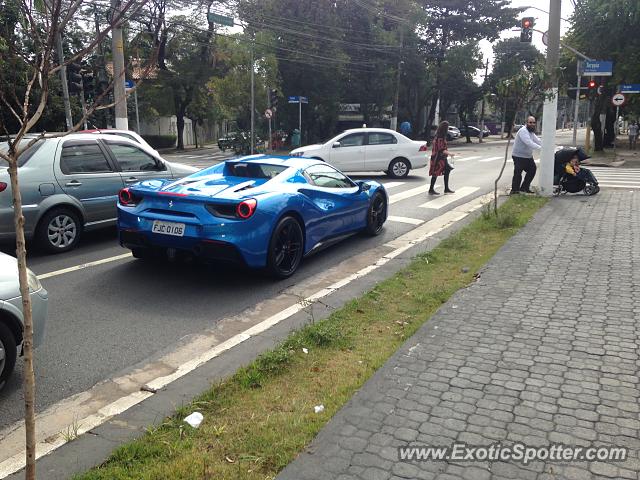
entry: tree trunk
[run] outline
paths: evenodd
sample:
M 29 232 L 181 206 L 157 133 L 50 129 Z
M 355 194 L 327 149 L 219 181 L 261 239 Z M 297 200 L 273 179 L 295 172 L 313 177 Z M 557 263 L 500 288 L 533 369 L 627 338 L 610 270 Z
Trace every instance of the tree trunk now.
M 600 113 L 600 109 L 596 108 L 591 118 L 591 127 L 593 132 L 594 140 L 594 151 L 603 151 L 603 137 L 601 128 Z
M 197 120 L 196 122 L 193 118 L 192 120 L 192 126 L 194 134 L 194 138 L 195 146 L 196 150 L 198 148 L 198 144 L 197 127 Z
M 605 135 L 603 141 L 604 147 L 608 147 L 612 148 L 615 144 L 616 135 L 615 124 L 616 123 L 615 108 L 607 107 L 606 113 L 605 128 Z M 606 101 L 609 103 L 610 99 Z
M 427 120 L 427 124 L 425 126 L 425 132 L 427 140 L 431 140 L 432 136 L 431 132 L 433 123 L 435 118 L 435 111 L 437 106 L 439 95 L 439 90 L 434 93 L 431 99 L 431 104 Z
M 186 108 L 180 98 L 176 97 L 175 104 L 176 117 L 177 139 L 177 150 L 184 150 L 184 117 Z
M 33 326 L 31 305 L 27 275 L 26 254 L 26 248 L 24 232 L 24 217 L 22 211 L 22 201 L 18 182 L 17 159 L 14 152 L 10 152 L 9 172 L 10 176 L 14 209 L 14 223 L 16 235 L 16 253 L 18 265 L 20 293 L 22 297 L 22 303 L 24 322 L 23 349 L 24 359 L 24 393 L 25 415 L 26 449 L 26 464 L 25 479 L 30 480 L 36 480 L 35 441 L 35 381 L 33 365 Z

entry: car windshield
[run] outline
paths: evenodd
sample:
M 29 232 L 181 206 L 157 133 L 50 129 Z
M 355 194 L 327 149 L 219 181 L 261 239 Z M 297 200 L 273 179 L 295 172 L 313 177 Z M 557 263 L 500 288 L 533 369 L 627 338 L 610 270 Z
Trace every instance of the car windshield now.
M 287 166 L 252 163 L 228 163 L 229 175 L 233 176 L 249 178 L 261 178 L 270 179 L 275 177 L 288 168 Z
M 26 150 L 26 151 L 21 154 L 18 160 L 18 167 L 21 167 L 27 163 L 27 162 L 36 152 L 43 144 L 43 141 L 39 141 Z M 0 152 L 6 154 L 9 149 L 8 143 L 3 141 L 0 145 Z M 7 167 L 9 166 L 7 161 L 1 158 L 0 159 L 0 167 Z M 21 144 L 28 142 L 28 140 L 22 140 Z

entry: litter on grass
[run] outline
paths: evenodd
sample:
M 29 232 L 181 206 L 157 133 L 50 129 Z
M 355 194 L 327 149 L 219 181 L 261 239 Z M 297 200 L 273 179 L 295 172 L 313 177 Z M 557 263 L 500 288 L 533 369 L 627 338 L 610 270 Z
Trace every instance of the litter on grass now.
M 198 428 L 202 422 L 204 417 L 203 416 L 200 412 L 194 412 L 188 416 L 184 419 L 184 421 L 194 428 Z

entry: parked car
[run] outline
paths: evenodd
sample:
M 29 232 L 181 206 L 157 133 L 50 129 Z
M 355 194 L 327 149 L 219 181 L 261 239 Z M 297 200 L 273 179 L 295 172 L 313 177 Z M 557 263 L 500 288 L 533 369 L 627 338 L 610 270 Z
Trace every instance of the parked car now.
M 224 151 L 233 147 L 233 144 L 235 139 L 238 134 L 237 132 L 233 131 L 234 132 L 229 132 L 225 135 L 219 138 L 217 142 L 218 147 L 224 152 Z
M 116 207 L 118 191 L 125 186 L 145 179 L 160 178 L 178 179 L 198 170 L 193 167 L 171 163 L 164 160 L 153 150 L 120 136 L 82 133 L 43 139 L 32 146 L 18 158 L 26 237 L 34 240 L 49 252 L 56 253 L 67 251 L 76 246 L 83 231 L 116 224 Z M 0 159 L 0 241 L 11 241 L 15 239 L 14 218 L 10 181 L 6 162 Z M 0 143 L 0 150 L 7 150 L 7 143 Z
M 322 144 L 305 146 L 295 149 L 291 152 L 291 156 L 301 156 L 321 160 L 331 164 L 343 171 L 349 172 L 370 171 L 383 171 L 393 178 L 406 177 L 411 169 L 416 169 L 426 166 L 428 162 L 426 143 L 412 140 L 393 130 L 377 128 L 360 128 L 345 131 Z
M 447 140 L 450 141 L 457 139 L 461 136 L 460 131 L 458 128 L 452 125 L 449 125 L 448 130 L 447 136 Z M 432 125 L 431 129 L 432 133 L 432 136 L 434 136 L 437 129 L 437 125 Z
M 24 321 L 22 306 L 22 299 L 19 289 L 18 271 L 16 259 L 10 256 L 0 252 L 0 390 L 13 371 L 23 341 Z M 43 341 L 47 309 L 48 293 L 41 285 L 36 275 L 29 270 L 27 276 L 29 286 L 32 310 L 33 332 L 33 346 L 38 347 Z
M 90 130 L 82 130 L 77 133 L 98 133 L 106 135 L 113 135 L 123 137 L 133 141 L 157 153 L 157 151 L 151 147 L 145 139 L 135 132 L 127 130 L 107 129 L 94 129 Z
M 470 137 L 479 137 L 480 129 L 474 126 L 469 125 L 468 127 L 461 126 L 459 129 L 461 137 L 467 137 L 467 128 Z M 483 139 L 491 135 L 490 130 L 485 126 L 483 130 Z
M 253 268 L 265 268 L 276 278 L 286 278 L 296 271 L 302 258 L 328 245 L 360 231 L 373 235 L 379 234 L 387 217 L 388 196 L 383 186 L 375 181 L 353 181 L 332 166 L 319 160 L 261 155 L 228 160 L 175 182 L 156 180 L 145 181 L 120 191 L 118 210 L 119 244 L 130 249 L 136 258 L 154 257 L 158 254 L 173 257 L 179 255 L 206 260 L 223 260 L 237 262 Z

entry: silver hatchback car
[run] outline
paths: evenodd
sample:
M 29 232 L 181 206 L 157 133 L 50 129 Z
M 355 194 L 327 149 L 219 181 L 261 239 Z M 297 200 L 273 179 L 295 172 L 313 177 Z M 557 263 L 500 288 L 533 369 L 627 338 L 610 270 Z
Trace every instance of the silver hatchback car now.
M 193 167 L 171 163 L 164 160 L 153 150 L 128 139 L 113 135 L 81 133 L 41 140 L 20 156 L 19 163 L 19 177 L 25 221 L 25 234 L 28 240 L 33 239 L 43 248 L 53 253 L 65 252 L 76 246 L 83 231 L 115 225 L 117 214 L 116 202 L 119 190 L 128 185 L 144 180 L 158 178 L 179 179 L 198 170 Z M 0 242 L 15 240 L 14 217 L 10 181 L 6 162 L 0 159 Z M 0 150 L 8 148 L 6 143 L 0 143 Z
M 14 369 L 18 352 L 23 340 L 24 323 L 23 319 L 22 300 L 19 290 L 18 271 L 16 259 L 0 252 L 0 390 Z M 32 308 L 32 314 L 34 333 L 34 347 L 39 346 L 43 340 L 47 310 L 48 293 L 41 285 L 36 275 L 28 270 L 28 278 Z

